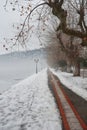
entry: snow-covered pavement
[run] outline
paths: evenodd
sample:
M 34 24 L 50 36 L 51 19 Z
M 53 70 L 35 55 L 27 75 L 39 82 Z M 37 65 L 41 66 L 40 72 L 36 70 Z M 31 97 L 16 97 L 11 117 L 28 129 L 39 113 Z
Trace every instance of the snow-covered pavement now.
M 86 101 L 87 99 L 87 78 L 79 77 L 73 77 L 73 74 L 68 73 L 59 71 L 54 72 L 56 71 L 52 70 L 54 74 L 56 74 L 62 83 L 67 87 L 78 95 L 85 99 Z
M 24 80 L 16 85 L 12 86 L 9 90 L 0 95 L 0 130 L 61 130 L 61 121 L 59 112 L 57 108 L 56 109 L 56 104 L 54 100 L 54 98 L 50 91 L 48 87 L 47 80 L 47 73 L 46 69 Z
M 0 130 L 62 130 L 62 125 L 60 115 L 52 94 L 49 89 L 48 85 L 47 74 L 47 69 L 46 69 L 36 74 L 35 74 L 28 78 L 11 87 L 10 89 L 6 91 L 1 95 L 0 96 Z M 86 100 L 87 100 L 87 78 L 78 77 L 74 77 L 72 76 L 74 75 L 63 72 L 59 72 L 61 71 L 56 72 L 53 70 L 52 70 L 59 78 L 64 85 L 82 97 Z

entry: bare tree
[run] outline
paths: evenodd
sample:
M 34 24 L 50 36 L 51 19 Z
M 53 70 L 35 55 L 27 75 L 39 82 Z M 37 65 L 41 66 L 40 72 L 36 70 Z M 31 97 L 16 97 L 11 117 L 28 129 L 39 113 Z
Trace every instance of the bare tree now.
M 71 72 L 71 66 L 73 66 L 74 70 L 73 68 L 73 72 L 74 76 L 79 76 L 80 74 L 80 64 L 79 60 L 80 56 L 80 51 L 82 48 L 80 44 L 81 43 L 81 39 L 78 38 L 73 36 L 70 36 L 62 32 L 62 30 L 58 31 L 56 31 L 56 28 L 58 24 L 56 20 L 58 19 L 56 19 L 51 21 L 50 20 L 51 26 L 49 26 L 49 22 L 47 27 L 44 31 L 43 33 L 42 31 L 42 35 L 40 32 L 40 36 L 41 34 L 43 38 L 44 37 L 46 41 L 45 41 L 48 46 L 48 50 L 51 50 L 48 53 L 48 61 L 50 65 L 51 63 L 51 66 L 55 65 L 53 64 L 58 65 L 58 62 L 61 60 L 65 60 L 67 63 L 67 72 Z M 48 27 L 48 31 L 47 29 Z
M 48 60 L 49 64 L 53 65 L 57 65 L 58 67 L 58 62 L 62 60 L 66 61 L 67 65 L 67 72 L 71 72 L 71 67 L 73 67 L 73 75 L 76 76 L 80 76 L 80 64 L 79 59 L 81 56 L 80 52 L 81 48 L 80 44 L 78 43 L 80 42 L 79 39 L 76 38 L 72 36 L 69 36 L 64 33 L 59 31 L 60 32 L 55 33 L 57 32 L 53 33 L 55 34 L 55 38 L 50 32 L 49 35 L 47 35 L 50 42 L 46 42 L 49 43 L 48 46 L 48 51 L 47 49 L 48 55 Z
M 58 19 L 59 21 L 60 19 L 60 24 L 58 24 L 57 30 L 61 30 L 68 35 L 72 35 L 76 37 L 78 37 L 82 39 L 82 41 L 81 45 L 86 46 L 87 46 L 87 21 L 86 23 L 87 19 L 87 1 L 85 0 L 77 0 L 79 1 L 73 0 L 41 0 L 43 1 L 39 3 L 41 4 L 36 5 L 32 10 L 27 11 L 28 14 L 27 15 L 24 21 L 23 26 L 19 34 L 17 39 L 24 34 L 21 33 L 23 33 L 23 29 L 25 25 L 26 22 L 29 22 L 30 16 L 34 10 L 35 10 L 39 7 L 45 5 L 49 6 L 51 9 L 51 13 L 57 17 Z M 73 29 L 71 26 L 68 26 L 69 24 L 72 25 L 73 20 L 75 21 L 75 25 Z M 73 19 L 71 21 L 67 22 L 69 20 L 67 20 L 70 15 Z M 71 13 L 73 9 L 73 13 L 70 14 L 70 10 L 68 10 L 68 5 L 71 9 Z M 6 1 L 5 8 L 7 4 L 7 2 L 9 0 L 6 0 Z M 15 3 L 18 3 L 18 0 L 15 0 Z M 46 15 L 48 15 L 47 13 Z M 29 8 L 29 5 L 28 6 Z
M 72 65 L 73 67 L 73 72 L 74 76 L 80 76 L 80 64 L 79 60 L 80 56 L 80 51 L 81 47 L 78 40 L 76 40 L 78 39 L 72 36 L 69 36 L 63 33 L 59 33 L 58 35 L 59 41 L 61 45 L 62 51 L 65 53 L 67 62 L 67 71 L 69 72 Z
M 30 18 L 33 12 L 36 10 L 39 15 L 38 21 L 42 21 L 44 26 L 45 24 L 47 28 L 46 20 L 47 22 L 49 17 L 49 14 L 53 14 L 57 19 L 59 21 L 55 31 L 58 32 L 57 33 L 57 38 L 59 39 L 61 46 L 63 50 L 66 54 L 68 58 L 68 59 L 72 59 L 71 62 L 72 61 L 76 69 L 74 75 L 78 75 L 80 74 L 79 70 L 81 70 L 76 68 L 79 68 L 78 60 L 79 54 L 79 50 L 78 39 L 76 43 L 75 40 L 79 38 L 80 44 L 82 46 L 87 46 L 87 0 L 77 0 L 79 1 L 73 0 L 42 0 L 42 2 L 38 3 L 33 8 L 32 10 L 27 11 L 27 14 L 23 24 L 22 25 L 21 31 L 19 33 L 16 39 L 17 42 L 19 39 L 23 39 L 21 41 L 24 43 L 27 38 L 29 34 L 30 28 L 31 30 L 30 22 L 29 22 L 31 18 Z M 69 36 L 69 41 L 65 44 L 63 40 L 63 38 L 60 33 L 58 33 L 59 32 L 62 32 L 62 34 L 67 34 L 65 35 Z M 25 26 L 27 23 L 27 29 L 25 32 Z M 9 0 L 6 0 L 6 1 L 5 8 L 7 4 L 7 2 Z M 40 11 L 44 9 L 42 8 L 45 8 L 45 11 Z M 14 0 L 17 2 L 18 2 L 18 0 Z M 38 7 L 39 11 L 35 9 L 37 9 Z M 45 29 L 43 28 L 42 30 L 44 31 Z M 71 43 L 74 42 L 74 44 Z M 29 9 L 29 4 L 28 7 Z M 23 6 L 22 8 L 24 8 Z M 47 16 L 47 20 L 46 18 Z M 69 61 L 71 60 L 67 60 Z M 48 7 L 50 8 L 47 8 Z M 40 38 L 41 40 L 41 37 Z

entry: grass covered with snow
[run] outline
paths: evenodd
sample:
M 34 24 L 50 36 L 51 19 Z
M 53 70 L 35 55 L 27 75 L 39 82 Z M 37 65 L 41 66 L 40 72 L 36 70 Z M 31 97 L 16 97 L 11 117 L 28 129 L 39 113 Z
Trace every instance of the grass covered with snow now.
M 85 99 L 86 101 L 87 99 L 87 78 L 79 77 L 73 77 L 73 74 L 71 74 L 64 72 L 58 71 L 56 72 L 52 70 L 58 77 L 60 80 L 62 84 L 63 82 L 63 84 L 74 92 L 78 95 Z
M 60 115 L 57 108 L 56 109 L 56 104 L 52 95 L 48 87 L 47 80 L 47 73 L 46 69 L 24 80 L 16 85 L 12 86 L 9 90 L 0 95 L 0 130 L 61 130 L 61 124 Z

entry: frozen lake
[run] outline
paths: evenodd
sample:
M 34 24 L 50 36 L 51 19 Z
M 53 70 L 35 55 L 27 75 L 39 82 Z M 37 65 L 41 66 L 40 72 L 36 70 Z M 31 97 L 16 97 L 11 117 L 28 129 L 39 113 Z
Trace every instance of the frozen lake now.
M 36 50 L 38 51 L 24 52 L 26 53 L 22 52 L 16 52 L 12 54 L 9 54 L 0 56 L 0 93 L 1 93 L 9 88 L 13 85 L 24 79 L 33 74 L 36 73 L 36 64 L 34 60 L 37 59 L 39 59 L 39 61 L 37 65 L 38 71 L 40 71 L 44 68 L 48 66 L 47 65 L 45 57 L 45 52 L 44 54 L 42 50 Z

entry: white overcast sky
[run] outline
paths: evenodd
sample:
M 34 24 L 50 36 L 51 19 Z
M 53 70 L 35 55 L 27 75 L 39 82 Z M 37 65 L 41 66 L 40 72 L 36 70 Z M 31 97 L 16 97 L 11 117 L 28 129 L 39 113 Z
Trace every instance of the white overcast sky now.
M 16 30 L 12 28 L 12 24 L 14 23 L 17 24 L 15 23 L 20 23 L 21 20 L 20 15 L 17 11 L 12 11 L 12 8 L 11 7 L 7 8 L 7 11 L 5 10 L 3 6 L 4 6 L 5 2 L 5 0 L 0 0 L 0 54 L 5 53 L 6 53 L 6 51 L 3 47 L 4 41 L 3 40 L 4 36 L 6 38 L 10 38 L 15 35 L 15 32 Z M 34 37 L 33 36 L 33 40 L 31 45 L 29 45 L 29 49 L 32 49 L 40 47 L 39 46 L 38 39 Z M 37 45 L 36 43 L 37 41 Z
M 6 12 L 6 10 L 5 10 L 3 6 L 4 6 L 5 2 L 5 0 L 2 1 L 0 0 L 0 39 L 2 39 L 4 37 L 9 37 L 11 35 L 12 37 L 12 32 L 13 28 L 12 27 L 12 23 L 15 23 L 19 21 L 19 14 L 18 13 L 14 11 L 14 12 L 11 11 L 9 7 Z
M 5 0 L 0 0 L 0 54 L 5 53 L 6 52 L 4 48 L 3 47 L 4 42 L 3 38 L 11 38 L 14 34 L 15 33 L 12 27 L 12 24 L 18 22 L 19 20 L 19 14 L 18 13 L 14 11 L 15 12 L 12 12 L 9 7 L 6 11 L 4 8 Z

